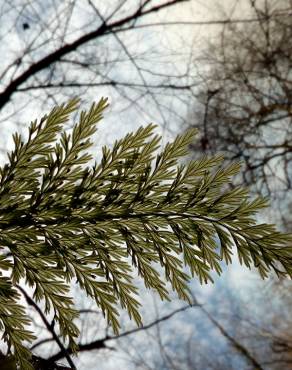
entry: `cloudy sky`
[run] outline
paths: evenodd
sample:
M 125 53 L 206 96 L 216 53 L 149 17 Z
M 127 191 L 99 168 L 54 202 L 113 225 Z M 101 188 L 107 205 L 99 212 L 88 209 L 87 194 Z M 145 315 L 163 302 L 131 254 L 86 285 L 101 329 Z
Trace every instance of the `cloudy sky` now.
M 232 16 L 236 18 L 247 15 L 246 2 L 231 0 L 193 0 L 151 17 L 148 22 L 170 22 L 179 23 L 167 27 L 167 32 L 160 26 L 143 31 L 139 36 L 141 42 L 137 46 L 137 39 L 129 40 L 129 45 L 132 49 L 139 48 L 143 50 L 144 46 L 153 43 L 153 47 L 157 47 L 157 37 L 167 52 L 175 54 L 175 62 L 172 66 L 176 72 L 182 72 L 186 66 L 186 60 L 190 55 L 195 59 L 206 42 L 216 36 L 220 28 L 215 25 L 194 25 L 193 22 L 206 22 Z M 159 123 L 158 132 L 163 133 L 164 142 L 172 138 L 180 130 L 170 124 L 170 131 L 163 128 L 163 117 L 159 116 L 159 112 L 147 111 L 147 107 L 139 111 L 128 111 L 125 105 L 121 107 L 117 97 L 112 91 L 105 88 L 100 90 L 100 96 L 110 96 L 111 106 L 100 126 L 95 147 L 97 159 L 99 145 L 110 144 L 128 132 L 136 129 L 141 125 L 154 121 Z M 234 295 L 242 296 L 247 302 L 252 292 L 252 286 L 265 285 L 255 278 L 246 278 L 250 271 L 240 267 L 236 260 L 233 265 L 223 272 L 222 278 L 214 280 L 216 284 L 200 287 L 196 283 L 194 289 L 200 302 L 205 303 L 210 309 L 214 308 L 214 302 L 218 302 L 220 297 L 220 291 L 232 287 Z M 1 154 L 2 164 L 6 156 L 5 151 L 12 148 L 11 134 L 17 130 L 21 130 L 24 134 L 29 120 L 36 117 L 41 113 L 41 109 L 35 104 L 26 105 L 19 100 L 21 112 L 17 117 L 10 118 L 12 111 L 7 110 L 4 114 L 5 125 L 3 129 L 4 134 L 0 138 L 0 147 L 4 149 Z M 192 314 L 188 312 L 180 315 L 168 325 L 168 330 L 163 330 L 164 341 L 176 340 L 173 334 L 177 332 L 186 336 L 193 330 L 204 331 L 212 329 L 207 325 L 202 324 L 200 328 L 194 327 L 193 322 L 199 322 L 202 318 L 199 313 Z M 157 313 L 168 312 L 184 304 L 176 301 L 172 304 L 161 305 L 154 296 L 145 292 L 143 298 L 143 312 L 146 322 L 154 318 Z M 98 369 L 123 369 L 122 357 L 126 355 L 118 352 L 111 352 L 103 367 L 101 358 Z M 23 44 L 22 35 L 16 32 L 11 34 L 11 54 L 6 54 L 14 56 L 17 51 Z M 97 356 L 91 359 L 86 356 L 81 356 L 80 369 L 96 369 Z M 139 344 L 145 348 L 145 356 L 151 356 L 152 347 L 146 348 L 145 344 L 145 337 L 135 336 L 135 345 Z M 79 12 L 73 15 L 76 28 L 84 23 L 85 12 L 82 16 L 82 5 Z M 188 114 L 188 104 L 180 105 L 178 100 L 173 103 L 173 109 L 179 110 L 182 116 Z M 89 95 L 83 98 L 87 105 L 97 97 Z M 123 70 L 123 76 L 128 77 L 131 71 Z M 219 5 L 225 8 L 226 14 L 220 12 Z M 163 67 L 161 61 L 157 61 L 158 69 Z M 1 44 L 2 52 L 8 46 Z M 116 124 L 117 120 L 125 124 Z M 183 46 L 184 50 L 177 50 Z M 93 333 L 89 329 L 89 336 Z M 218 335 L 215 330 L 214 336 Z M 134 326 L 129 322 L 130 327 Z M 151 335 L 155 335 L 155 330 Z

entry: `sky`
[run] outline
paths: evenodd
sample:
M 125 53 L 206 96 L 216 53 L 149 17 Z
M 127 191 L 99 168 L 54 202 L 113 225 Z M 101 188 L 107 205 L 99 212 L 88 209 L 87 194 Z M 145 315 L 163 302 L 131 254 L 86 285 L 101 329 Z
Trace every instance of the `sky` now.
M 220 290 L 229 289 L 233 290 L 233 294 L 247 301 L 254 293 L 254 287 L 265 287 L 267 283 L 263 283 L 245 268 L 240 267 L 236 259 L 233 265 L 224 270 L 223 275 L 220 279 L 216 279 L 214 284 L 201 287 L 195 284 L 194 289 L 200 302 L 205 303 L 210 310 L 216 310 L 216 304 L 220 303 Z M 245 0 L 238 1 L 232 0 L 193 0 L 188 3 L 170 9 L 166 12 L 153 16 L 154 20 L 158 22 L 186 22 L 205 21 L 217 19 L 223 19 L 218 10 L 219 4 L 223 5 L 229 15 L 237 17 L 247 13 Z M 135 112 L 119 109 L 115 94 L 105 89 L 100 95 L 109 95 L 111 105 L 100 127 L 97 138 L 96 155 L 98 159 L 98 146 L 105 144 L 110 145 L 118 138 L 155 118 L 155 114 L 151 112 L 142 112 L 140 116 Z M 154 43 L 156 36 L 160 38 L 160 42 L 169 48 L 170 54 L 183 44 L 186 49 L 194 51 L 194 55 L 199 54 L 206 41 L 215 37 L 218 31 L 218 26 L 203 25 L 197 26 L 184 24 L 172 26 L 171 31 L 164 34 L 161 30 L 157 33 L 145 31 L 143 43 Z M 202 323 L 202 316 L 197 312 L 192 314 L 188 312 L 180 315 L 169 323 L 168 330 L 164 330 L 163 341 L 168 342 L 173 340 L 174 333 L 178 331 L 186 335 L 190 335 L 192 330 L 212 332 L 213 338 L 217 338 L 219 334 L 206 322 Z M 173 304 L 161 305 L 154 296 L 144 291 L 143 300 L 144 304 L 142 308 L 145 320 L 151 320 L 157 313 L 168 312 L 184 304 L 175 300 Z M 5 134 L 0 137 L 0 147 L 5 149 L 1 154 L 2 163 L 6 155 L 4 151 L 12 148 L 11 134 L 17 129 L 25 131 L 26 125 L 15 121 L 11 122 L 6 119 Z M 123 354 L 119 352 L 111 352 L 104 364 L 100 363 L 99 370 L 124 369 Z M 91 360 L 87 355 L 82 355 L 80 360 L 78 369 L 96 370 L 96 363 L 101 356 L 92 356 Z M 33 104 L 26 108 L 23 102 L 21 120 L 26 123 L 33 116 L 38 116 L 41 110 Z M 163 136 L 164 143 L 176 135 L 176 127 L 172 127 L 169 133 L 159 121 L 160 125 L 157 129 Z M 174 109 L 182 109 L 181 115 L 187 114 L 188 104 L 180 107 L 178 102 L 174 102 Z M 186 62 L 178 58 L 176 68 L 179 72 L 183 71 Z M 135 337 L 135 346 L 145 344 L 145 337 Z M 17 34 L 11 36 L 14 43 L 22 44 Z M 82 21 L 79 14 L 74 14 L 76 26 Z M 85 100 L 87 104 L 97 97 L 87 96 Z M 115 125 L 117 119 L 127 123 L 127 125 Z M 194 321 L 201 323 L 201 327 L 190 325 Z M 151 351 L 146 355 L 151 357 L 152 346 L 144 351 Z M 4 113 L 8 117 L 12 112 L 8 111 Z M 127 77 L 128 72 L 123 71 Z M 251 279 L 246 277 L 251 275 Z M 126 317 L 123 322 L 127 322 Z

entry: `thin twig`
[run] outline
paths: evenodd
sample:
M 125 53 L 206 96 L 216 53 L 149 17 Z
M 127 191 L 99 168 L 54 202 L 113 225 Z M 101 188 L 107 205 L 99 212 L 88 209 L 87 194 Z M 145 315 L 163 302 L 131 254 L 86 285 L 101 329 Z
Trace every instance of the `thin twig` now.
M 184 306 L 174 311 L 169 314 L 157 319 L 150 323 L 134 329 L 126 331 L 120 334 L 113 336 L 108 335 L 101 339 L 91 342 L 87 344 L 78 344 L 77 352 L 81 352 L 93 350 L 106 349 L 114 350 L 106 345 L 106 342 L 119 339 L 133 334 L 138 332 L 147 330 L 156 325 L 160 323 L 168 320 L 175 315 L 191 308 L 201 306 L 197 303 L 192 303 L 194 304 Z M 47 359 L 51 363 L 56 362 L 64 357 L 64 353 L 61 351 Z M 72 351 L 69 347 L 67 350 L 68 353 L 72 353 Z
M 25 298 L 28 304 L 29 305 L 33 307 L 38 313 L 46 327 L 49 332 L 51 333 L 54 340 L 58 345 L 60 349 L 63 354 L 63 357 L 65 357 L 69 365 L 71 366 L 72 370 L 76 370 L 76 368 L 70 356 L 71 353 L 66 349 L 60 340 L 53 327 L 48 321 L 46 317 L 40 308 L 21 286 L 17 285 L 16 284 L 17 287 L 21 292 Z

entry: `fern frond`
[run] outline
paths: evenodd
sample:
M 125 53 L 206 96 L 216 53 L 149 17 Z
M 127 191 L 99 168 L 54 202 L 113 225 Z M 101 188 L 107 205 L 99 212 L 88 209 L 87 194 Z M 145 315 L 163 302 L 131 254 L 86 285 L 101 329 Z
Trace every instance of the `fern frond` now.
M 73 345 L 79 332 L 73 320 L 78 316 L 70 293 L 70 282 L 75 281 L 99 306 L 116 333 L 119 329 L 119 304 L 140 325 L 138 290 L 135 284 L 134 271 L 142 278 L 147 288 L 155 290 L 162 299 L 169 299 L 167 281 L 181 299 L 190 300 L 188 282 L 194 275 L 202 282 L 212 281 L 211 270 L 221 274 L 223 260 L 231 264 L 233 251 L 237 250 L 239 260 L 249 268 L 253 265 L 264 278 L 271 269 L 279 275 L 292 276 L 292 261 L 291 236 L 279 233 L 272 225 L 256 224 L 255 214 L 268 204 L 265 199 L 250 200 L 247 190 L 239 188 L 230 189 L 226 186 L 241 168 L 237 163 L 224 167 L 221 155 L 211 158 L 203 157 L 185 164 L 178 163 L 186 154 L 196 132 L 190 131 L 178 137 L 158 154 L 160 137 L 154 134 L 155 125 L 143 127 L 115 142 L 112 149 L 103 146 L 101 163 L 90 167 L 83 167 L 92 157 L 85 152 L 92 145 L 90 138 L 107 105 L 106 99 L 92 105 L 88 112 L 81 112 L 80 119 L 69 136 L 62 127 L 77 106 L 77 99 L 55 108 L 39 122 L 35 121 L 30 126 L 28 139 L 25 144 L 19 135 L 14 135 L 15 149 L 9 155 L 9 162 L 0 171 L 0 246 L 3 250 L 0 260 L 0 271 L 5 270 L 11 273 L 9 277 L 0 276 L 0 327 L 4 334 L 4 340 L 14 348 L 15 359 L 23 369 L 29 369 L 29 352 L 22 343 L 35 337 L 25 328 L 30 322 L 20 302 L 16 286 L 22 278 L 33 290 L 34 301 L 44 301 L 46 314 L 53 310 L 61 335 Z

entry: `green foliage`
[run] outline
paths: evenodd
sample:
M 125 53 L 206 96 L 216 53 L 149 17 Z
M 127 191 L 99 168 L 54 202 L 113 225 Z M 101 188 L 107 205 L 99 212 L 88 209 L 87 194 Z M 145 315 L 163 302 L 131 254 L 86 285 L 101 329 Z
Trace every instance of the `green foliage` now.
M 17 286 L 22 278 L 33 290 L 33 300 L 44 302 L 46 314 L 53 312 L 63 338 L 74 348 L 78 330 L 74 322 L 77 312 L 69 293 L 71 281 L 75 281 L 99 306 L 116 333 L 119 329 L 118 306 L 125 308 L 137 324 L 141 324 L 137 288 L 134 283 L 134 272 L 138 272 L 146 287 L 157 291 L 162 299 L 168 299 L 167 281 L 180 298 L 189 300 L 188 282 L 191 276 L 197 276 L 201 282 L 212 281 L 210 270 L 221 273 L 221 261 L 231 262 L 233 245 L 236 247 L 240 261 L 248 267 L 255 266 L 263 278 L 272 269 L 278 274 L 292 275 L 291 237 L 277 232 L 273 226 L 265 224 L 257 225 L 253 215 L 267 205 L 264 199 L 249 200 L 247 191 L 241 188 L 229 189 L 226 185 L 239 170 L 239 164 L 222 167 L 222 157 L 204 158 L 179 165 L 178 160 L 187 154 L 189 145 L 194 139 L 195 131 L 190 131 L 176 138 L 173 143 L 168 143 L 160 154 L 156 154 L 161 138 L 153 134 L 155 125 L 145 126 L 115 142 L 112 149 L 103 146 L 101 163 L 90 168 L 84 166 L 92 157 L 85 152 L 92 144 L 90 140 L 108 102 L 104 98 L 87 112 L 81 112 L 80 119 L 70 134 L 64 131 L 64 124 L 79 105 L 76 99 L 64 105 L 54 108 L 51 113 L 40 120 L 31 123 L 28 138 L 25 142 L 18 133 L 14 135 L 15 149 L 9 155 L 9 162 L 0 171 L 0 238 L 1 242 L 0 271 L 7 270 L 0 278 L 0 326 L 7 344 L 12 347 L 15 358 L 22 369 L 30 369 L 29 353 L 24 344 L 34 339 L 33 334 L 26 329 L 30 321 L 19 301 Z

